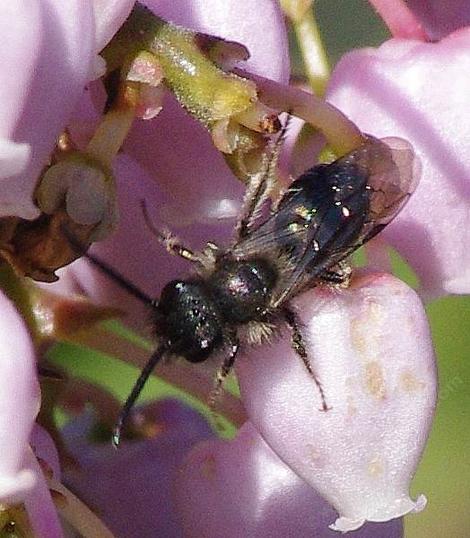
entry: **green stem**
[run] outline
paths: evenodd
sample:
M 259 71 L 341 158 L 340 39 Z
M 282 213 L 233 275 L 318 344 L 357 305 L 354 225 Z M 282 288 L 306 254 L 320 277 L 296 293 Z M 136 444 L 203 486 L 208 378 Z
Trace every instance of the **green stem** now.
M 292 20 L 292 25 L 294 30 L 305 68 L 305 72 L 307 76 L 310 86 L 315 94 L 319 96 L 323 96 L 325 92 L 327 83 L 330 75 L 330 68 L 326 53 L 314 13 L 313 7 L 304 12 L 304 14 L 296 21 Z
M 201 35 L 168 23 L 155 16 L 151 11 L 137 3 L 129 18 L 103 52 L 109 70 L 122 68 L 132 56 L 144 50 L 154 55 L 163 69 L 164 81 L 180 102 L 188 111 L 205 124 L 234 116 L 250 108 L 256 101 L 256 88 L 254 84 L 233 74 L 227 74 L 216 66 L 203 52 L 200 46 Z

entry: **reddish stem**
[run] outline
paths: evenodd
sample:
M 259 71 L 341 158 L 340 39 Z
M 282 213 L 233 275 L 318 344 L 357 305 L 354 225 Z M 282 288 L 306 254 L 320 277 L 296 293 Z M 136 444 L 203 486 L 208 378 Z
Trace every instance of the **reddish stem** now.
M 393 37 L 409 39 L 414 39 L 427 42 L 429 38 L 421 23 L 407 5 L 404 0 L 369 0 L 370 4 L 373 6 L 389 29 Z

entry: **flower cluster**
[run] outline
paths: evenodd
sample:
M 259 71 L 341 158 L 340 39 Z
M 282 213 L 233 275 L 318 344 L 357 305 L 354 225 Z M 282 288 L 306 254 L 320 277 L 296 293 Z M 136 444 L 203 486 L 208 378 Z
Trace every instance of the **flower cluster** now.
M 393 37 L 376 49 L 353 50 L 344 56 L 329 76 L 309 1 L 231 0 L 173 2 L 150 0 L 134 5 L 134 0 L 17 0 L 0 4 L 0 27 L 5 44 L 0 55 L 0 232 L 1 282 L 0 365 L 4 389 L 0 397 L 0 532 L 51 538 L 63 536 L 64 521 L 84 536 L 245 536 L 249 537 L 328 536 L 355 530 L 355 536 L 403 537 L 402 516 L 424 509 L 426 497 L 411 498 L 409 488 L 425 446 L 436 407 L 437 379 L 434 351 L 422 299 L 470 292 L 469 166 L 462 157 L 470 152 L 466 98 L 469 88 L 470 10 L 457 0 L 443 10 L 440 1 L 369 0 L 391 31 Z M 118 452 L 98 441 L 97 424 L 105 428 L 107 440 L 120 404 L 103 388 L 50 370 L 46 353 L 57 340 L 82 343 L 140 365 L 146 354 L 96 323 L 127 311 L 129 326 L 144 332 L 147 313 L 136 299 L 82 256 L 87 249 L 129 279 L 144 294 L 156 297 L 164 284 L 187 270 L 184 260 L 170 256 L 158 245 L 141 210 L 144 199 L 151 221 L 174 230 L 196 249 L 209 239 L 228 243 L 243 201 L 244 184 L 255 185 L 260 172 L 276 163 L 270 194 L 274 200 L 294 170 L 306 170 L 316 155 L 345 156 L 362 144 L 367 137 L 400 137 L 410 143 L 420 163 L 412 171 L 421 180 L 410 201 L 369 250 L 369 266 L 353 272 L 348 286 L 317 286 L 296 297 L 291 304 L 300 317 L 306 347 L 330 408 L 323 412 L 320 394 L 282 327 L 269 345 L 243 348 L 235 366 L 241 397 L 223 393 L 218 411 L 240 428 L 234 440 L 217 438 L 205 418 L 179 401 L 163 400 L 145 407 L 132 418 L 133 437 Z M 157 373 L 191 397 L 204 401 L 211 389 L 213 372 L 169 364 Z M 291 87 L 286 19 L 298 38 L 311 89 Z M 408 262 L 420 281 L 417 292 L 387 272 L 386 248 L 392 247 Z M 281 111 L 295 115 L 280 160 L 270 135 L 279 130 Z M 60 429 L 54 419 L 54 406 L 79 416 Z

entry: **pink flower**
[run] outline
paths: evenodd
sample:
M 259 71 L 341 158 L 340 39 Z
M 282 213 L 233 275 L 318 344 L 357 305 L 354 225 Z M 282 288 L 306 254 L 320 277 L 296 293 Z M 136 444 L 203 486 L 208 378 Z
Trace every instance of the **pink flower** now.
M 93 41 L 93 20 L 89 0 L 63 3 L 51 0 L 39 4 L 33 1 L 24 0 L 19 2 L 2 4 L 0 18 L 6 46 L 2 50 L 2 138 L 11 145 L 27 148 L 30 154 L 30 159 L 11 173 L 7 170 L 2 176 L 1 215 L 19 215 L 26 218 L 32 218 L 40 214 L 33 203 L 32 194 L 39 172 L 47 161 L 58 135 L 65 125 L 75 102 L 81 93 L 90 73 Z M 54 102 L 54 115 L 47 105 Z M 71 50 L 70 56 L 62 54 L 64 50 Z
M 350 289 L 342 290 L 315 288 L 293 301 L 304 325 L 303 331 L 314 370 L 322 385 L 329 410 L 321 413 L 322 401 L 314 382 L 286 338 L 267 347 L 252 350 L 238 360 L 236 368 L 243 400 L 250 419 L 269 445 L 284 462 L 334 506 L 340 516 L 332 527 L 343 532 L 358 528 L 366 521 L 386 521 L 423 508 L 426 500 L 421 496 L 415 502 L 409 498 L 408 488 L 421 456 L 433 418 L 436 399 L 436 372 L 431 338 L 423 306 L 413 290 L 391 275 L 376 273 L 366 273 L 355 277 Z
M 333 538 L 339 535 L 328 528 L 328 524 L 336 517 L 333 509 L 322 497 L 287 466 L 266 443 L 252 424 L 248 421 L 239 431 L 237 437 L 233 441 L 213 440 L 200 443 L 193 448 L 184 461 L 176 483 L 176 497 L 185 536 L 189 538 L 217 538 L 221 536 L 232 538 L 243 536 L 254 538 L 284 538 L 288 536 L 299 538 Z M 385 538 L 399 538 L 403 536 L 401 520 L 397 519 L 385 524 L 368 523 L 353 535 L 358 538 L 378 537 Z
M 447 0 L 443 2 L 439 0 L 407 0 L 406 4 L 416 17 L 422 24 L 430 41 L 436 41 L 442 38 L 456 30 L 470 25 L 470 4 L 465 0 Z
M 39 410 L 40 400 L 39 386 L 37 381 L 35 353 L 29 332 L 22 317 L 7 297 L 1 292 L 0 297 L 0 307 L 2 314 L 2 322 L 0 332 L 0 375 L 3 385 L 0 402 L 0 504 L 3 510 L 24 503 L 36 536 L 40 538 L 53 538 L 62 536 L 61 529 L 45 479 L 37 460 L 29 445 L 30 438 L 36 416 Z
M 143 440 L 124 441 L 117 452 L 110 443 L 98 444 L 86 440 L 94 423 L 91 414 L 83 415 L 69 423 L 63 432 L 70 451 L 77 459 L 78 465 L 66 473 L 65 480 L 82 499 L 97 510 L 110 529 L 118 536 L 129 538 L 152 538 L 156 536 L 171 538 L 181 537 L 181 525 L 172 500 L 174 484 L 183 457 L 195 443 L 212 437 L 211 428 L 203 417 L 195 411 L 174 400 L 163 400 L 139 409 L 152 421 L 148 423 L 155 431 L 155 435 Z
M 24 463 L 27 456 L 29 439 L 35 418 L 39 409 L 40 401 L 39 387 L 36 375 L 35 355 L 29 332 L 22 318 L 8 298 L 2 293 L 0 297 L 2 316 L 2 326 L 0 332 L 0 364 L 3 389 L 1 393 L 0 412 L 0 452 L 2 456 L 0 460 L 0 503 L 12 504 L 21 500 L 34 484 L 34 474 L 27 470 Z
M 39 174 L 47 162 L 59 135 L 67 124 L 86 83 L 92 78 L 97 53 L 114 33 L 134 4 L 129 0 L 97 0 L 95 4 L 90 0 L 72 0 L 65 2 L 58 0 L 45 0 L 39 3 L 32 0 L 19 0 L 15 2 L 4 2 L 0 7 L 0 28 L 4 43 L 1 54 L 0 96 L 2 119 L 0 131 L 0 216 L 16 215 L 30 219 L 39 215 L 39 211 L 33 202 L 32 196 Z
M 328 100 L 345 112 L 363 131 L 379 137 L 390 136 L 401 136 L 411 142 L 422 163 L 422 179 L 415 194 L 403 212 L 385 231 L 383 236 L 410 264 L 420 278 L 421 289 L 426 297 L 470 292 L 470 233 L 469 180 L 470 170 L 466 156 L 470 152 L 469 135 L 470 116 L 465 97 L 470 90 L 467 74 L 470 65 L 468 50 L 470 43 L 470 29 L 463 29 L 435 43 L 393 38 L 377 49 L 364 49 L 351 52 L 344 56 L 335 69 L 328 87 Z

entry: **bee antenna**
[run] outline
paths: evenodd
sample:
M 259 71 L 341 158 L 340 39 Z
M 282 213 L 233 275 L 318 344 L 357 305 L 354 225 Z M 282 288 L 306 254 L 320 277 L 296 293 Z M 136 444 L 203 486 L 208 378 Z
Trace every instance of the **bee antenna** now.
M 132 409 L 144 386 L 155 367 L 164 355 L 168 348 L 167 344 L 162 344 L 155 351 L 145 365 L 141 372 L 123 406 L 120 412 L 113 431 L 112 440 L 113 446 L 117 449 L 119 445 L 123 428 L 128 419 Z
M 115 269 L 105 262 L 87 251 L 89 246 L 81 243 L 77 237 L 63 226 L 62 231 L 66 237 L 75 252 L 89 261 L 106 275 L 114 281 L 123 289 L 136 298 L 145 304 L 153 308 L 155 307 L 155 300 L 153 299 L 127 279 Z
M 150 216 L 147 205 L 145 199 L 141 199 L 140 204 L 144 219 L 147 226 L 152 234 L 156 236 L 159 241 L 165 242 L 165 235 L 159 230 L 155 226 Z

